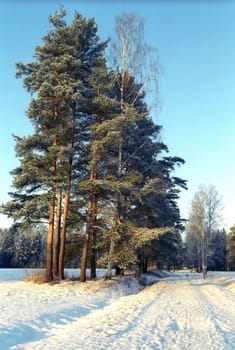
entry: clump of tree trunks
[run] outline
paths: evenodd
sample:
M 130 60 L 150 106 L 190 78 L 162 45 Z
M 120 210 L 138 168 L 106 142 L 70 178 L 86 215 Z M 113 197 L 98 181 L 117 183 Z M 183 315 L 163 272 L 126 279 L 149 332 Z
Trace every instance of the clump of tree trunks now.
M 218 270 L 223 271 L 228 269 L 228 257 L 227 244 L 228 238 L 225 230 L 220 228 L 221 218 L 222 201 L 215 187 L 211 185 L 207 186 L 201 185 L 195 194 L 191 204 L 191 208 L 188 222 L 186 228 L 186 251 L 185 262 L 188 266 L 197 271 L 206 274 L 207 270 Z
M 86 281 L 86 270 L 88 265 L 91 269 L 91 277 L 95 278 L 97 264 L 107 267 L 109 275 L 114 267 L 119 274 L 130 266 L 139 266 L 140 271 L 147 269 L 149 259 L 156 260 L 156 254 L 160 254 L 159 247 L 168 244 L 168 250 L 175 254 L 168 266 L 174 265 L 179 261 L 175 247 L 182 248 L 181 236 L 182 224 L 177 202 L 181 188 L 186 188 L 185 180 L 171 176 L 176 166 L 185 163 L 180 157 L 167 156 L 168 148 L 160 139 L 161 126 L 154 124 L 147 101 L 150 97 L 150 89 L 156 90 L 156 83 L 158 76 L 158 65 L 156 51 L 146 45 L 143 39 L 143 22 L 137 16 L 125 14 L 117 18 L 116 28 L 117 40 L 108 47 L 108 42 L 101 42 L 97 34 L 98 27 L 93 19 L 86 19 L 76 12 L 70 25 L 65 22 L 66 11 L 62 6 L 59 11 L 48 18 L 51 28 L 42 39 L 43 43 L 35 48 L 34 59 L 31 63 L 17 63 L 17 78 L 23 78 L 24 86 L 31 96 L 27 114 L 33 126 L 33 134 L 23 137 L 15 136 L 15 151 L 20 165 L 12 171 L 14 191 L 10 194 L 12 199 L 3 206 L 3 211 L 21 225 L 22 230 L 32 226 L 42 224 L 47 226 L 46 263 L 46 281 L 63 279 L 66 243 L 72 237 L 79 236 L 82 244 L 80 282 Z M 107 59 L 105 50 L 109 47 L 112 59 Z

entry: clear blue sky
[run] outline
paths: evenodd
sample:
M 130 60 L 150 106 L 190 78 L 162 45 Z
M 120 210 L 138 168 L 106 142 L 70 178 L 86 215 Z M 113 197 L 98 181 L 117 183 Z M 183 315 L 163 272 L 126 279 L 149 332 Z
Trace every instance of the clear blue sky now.
M 12 179 L 8 172 L 18 165 L 15 157 L 12 133 L 22 136 L 30 133 L 30 125 L 25 114 L 30 97 L 23 89 L 22 80 L 15 80 L 15 61 L 30 62 L 36 45 L 40 44 L 41 38 L 48 30 L 48 15 L 59 9 L 59 4 L 63 3 L 68 13 L 68 21 L 76 10 L 86 17 L 94 17 L 98 25 L 101 39 L 107 39 L 113 32 L 116 16 L 126 12 L 135 12 L 145 19 L 145 38 L 148 43 L 158 49 L 160 59 L 161 73 L 159 80 L 159 92 L 160 104 L 157 112 L 153 116 L 154 120 L 163 126 L 162 139 L 168 147 L 172 156 L 176 155 L 185 159 L 186 164 L 176 171 L 176 175 L 188 180 L 188 191 L 182 191 L 179 205 L 183 217 L 187 218 L 190 201 L 200 184 L 214 185 L 223 198 L 224 210 L 224 226 L 228 228 L 235 223 L 235 85 L 235 1 L 162 1 L 152 0 L 103 1 L 99 0 L 57 1 L 42 1 L 0 0 L 0 64 L 1 94 L 0 113 L 1 117 L 0 140 L 1 157 L 0 194 L 0 202 L 7 201 Z M 6 225 L 6 219 L 0 215 L 0 228 Z

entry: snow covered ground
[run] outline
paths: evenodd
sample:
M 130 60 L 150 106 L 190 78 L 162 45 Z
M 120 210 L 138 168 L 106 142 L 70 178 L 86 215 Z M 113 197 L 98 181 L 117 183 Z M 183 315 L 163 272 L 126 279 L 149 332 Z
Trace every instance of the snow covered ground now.
M 170 274 L 167 278 L 161 279 L 157 277 L 145 276 L 149 286 L 142 288 L 136 279 L 123 279 L 108 281 L 103 280 L 81 284 L 77 282 L 68 281 L 61 284 L 47 285 L 37 285 L 22 281 L 26 270 L 1 270 L 0 271 L 0 349 L 62 350 L 112 350 L 141 350 L 154 349 L 159 350 L 235 350 L 235 272 L 222 273 L 218 272 L 209 273 L 205 281 L 200 274 L 183 272 Z M 74 274 L 73 270 L 68 273 Z

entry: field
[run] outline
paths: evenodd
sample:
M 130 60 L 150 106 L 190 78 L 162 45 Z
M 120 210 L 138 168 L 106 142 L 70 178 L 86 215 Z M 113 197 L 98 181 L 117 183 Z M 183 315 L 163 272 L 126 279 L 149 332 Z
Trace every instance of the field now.
M 0 350 L 10 349 L 77 350 L 119 349 L 142 350 L 152 349 L 173 350 L 235 350 L 235 272 L 209 272 L 205 281 L 200 274 L 183 272 L 169 273 L 167 277 L 162 279 L 148 275 L 144 276 L 147 285 L 144 289 L 135 278 L 115 279 L 110 281 L 100 280 L 83 284 L 70 280 L 57 284 L 50 285 L 46 284 L 36 285 L 23 280 L 24 276 L 30 272 L 23 270 L 9 270 L 1 269 L 0 274 Z M 68 270 L 68 276 L 74 276 L 79 272 L 74 270 Z

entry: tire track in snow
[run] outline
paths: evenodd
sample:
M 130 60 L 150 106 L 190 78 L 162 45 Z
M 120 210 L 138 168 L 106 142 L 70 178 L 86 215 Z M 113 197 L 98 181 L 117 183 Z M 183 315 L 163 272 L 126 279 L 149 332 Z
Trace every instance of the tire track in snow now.
M 206 306 L 205 312 L 208 314 L 213 315 L 213 323 L 215 328 L 214 339 L 217 338 L 225 344 L 223 349 L 235 349 L 235 315 L 234 311 L 235 299 L 235 294 L 233 294 L 224 288 L 218 285 L 214 284 L 214 282 L 209 279 L 208 282 L 204 280 L 201 284 L 201 298 Z
M 222 327 L 222 320 L 227 314 L 224 309 L 220 316 L 220 312 L 216 307 L 213 300 L 208 300 L 204 293 L 204 280 L 195 282 L 189 281 L 184 281 L 170 282 L 165 297 L 162 301 L 161 309 L 165 307 L 165 315 L 161 315 L 162 325 L 158 325 L 159 331 L 162 336 L 163 342 L 159 349 L 202 350 L 204 349 L 209 350 L 234 349 L 234 325 L 232 321 L 228 322 L 226 332 L 224 327 Z M 222 294 L 217 293 L 222 305 L 225 301 Z M 168 331 L 163 323 L 167 320 L 171 325 Z M 233 309 L 233 320 L 235 316 Z M 174 310 L 172 314 L 171 308 Z
M 133 303 L 131 297 L 125 301 L 124 305 L 118 304 L 119 313 L 113 313 L 117 316 L 112 318 L 114 328 L 113 335 L 118 332 L 119 336 L 113 339 L 103 340 L 103 349 L 107 348 L 112 349 L 134 349 L 185 350 L 234 350 L 235 347 L 234 336 L 235 329 L 232 320 L 234 317 L 234 310 L 228 318 L 228 310 L 224 308 L 220 309 L 215 305 L 213 299 L 209 300 L 205 294 L 204 281 L 197 280 L 197 282 L 188 279 L 177 281 L 162 281 L 146 289 L 138 295 L 138 299 L 134 298 Z M 216 296 L 222 305 L 226 304 L 227 300 L 219 289 Z M 106 326 L 109 331 L 106 336 L 112 337 L 112 326 L 110 323 Z M 224 325 L 223 318 L 226 317 L 226 328 Z M 210 286 L 209 290 L 216 288 L 216 286 Z

